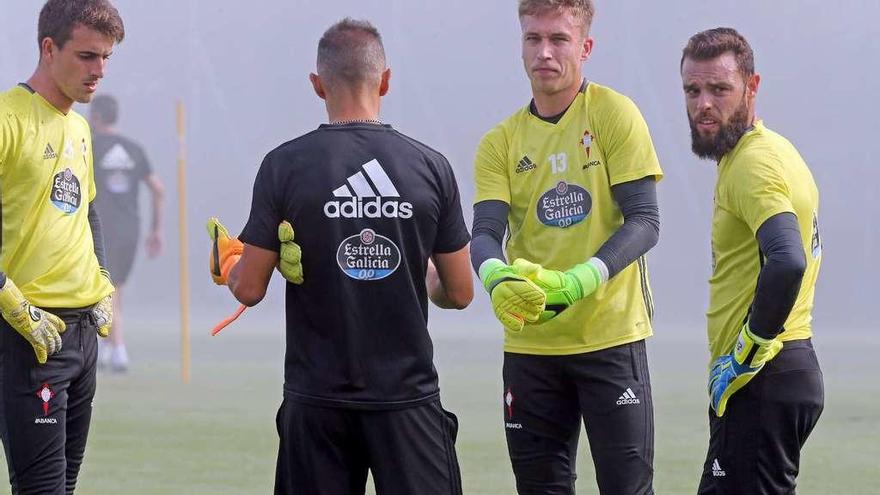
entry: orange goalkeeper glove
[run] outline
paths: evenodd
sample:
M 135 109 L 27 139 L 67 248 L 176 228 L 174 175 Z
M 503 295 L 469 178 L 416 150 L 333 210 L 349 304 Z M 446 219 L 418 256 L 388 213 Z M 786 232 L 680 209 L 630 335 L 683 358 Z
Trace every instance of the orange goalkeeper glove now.
M 211 217 L 207 223 L 207 230 L 212 242 L 212 246 L 210 258 L 210 270 L 212 278 L 215 284 L 220 285 L 226 285 L 229 274 L 232 268 L 239 260 L 243 251 L 243 244 L 235 237 L 230 237 L 228 231 L 219 221 L 216 217 Z

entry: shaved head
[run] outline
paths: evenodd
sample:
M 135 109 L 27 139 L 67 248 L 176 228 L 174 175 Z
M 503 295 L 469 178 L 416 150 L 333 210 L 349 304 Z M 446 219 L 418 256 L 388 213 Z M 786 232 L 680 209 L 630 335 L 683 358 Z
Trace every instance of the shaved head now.
M 327 86 L 331 88 L 340 86 L 355 87 L 365 83 L 378 84 L 386 67 L 385 54 L 381 36 L 376 28 L 370 22 L 346 18 L 332 26 L 324 33 L 318 44 L 317 63 L 318 74 Z

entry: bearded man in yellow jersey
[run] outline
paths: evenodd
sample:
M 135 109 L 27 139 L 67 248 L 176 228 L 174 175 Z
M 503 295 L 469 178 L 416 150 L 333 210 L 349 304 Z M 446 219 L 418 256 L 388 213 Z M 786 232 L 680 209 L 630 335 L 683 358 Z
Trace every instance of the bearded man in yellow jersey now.
M 653 417 L 651 391 L 644 340 L 652 334 L 652 304 L 644 255 L 657 242 L 660 227 L 655 185 L 662 175 L 646 123 L 630 98 L 583 78 L 582 67 L 592 51 L 593 39 L 588 35 L 595 8 L 590 0 L 520 0 L 523 63 L 532 87 L 533 100 L 483 136 L 475 160 L 476 192 L 471 260 L 491 298 L 494 312 L 505 327 L 503 409 L 506 438 L 519 494 L 574 494 L 575 458 L 581 422 L 585 425 L 601 494 L 653 494 Z M 510 234 L 504 247 L 505 229 Z
M 113 47 L 124 38 L 124 26 L 116 9 L 107 0 L 49 0 L 42 8 L 38 21 L 39 64 L 31 78 L 0 95 L 0 253 L 0 401 L 0 428 L 13 494 L 56 494 L 73 493 L 85 450 L 95 389 L 97 334 L 106 337 L 112 321 L 112 284 L 104 266 L 100 223 L 91 204 L 95 197 L 90 130 L 86 120 L 72 110 L 73 102 L 88 103 L 96 90 Z
M 799 466 L 800 450 L 820 417 L 824 402 L 823 378 L 811 341 L 811 314 L 822 249 L 818 226 L 818 189 L 806 164 L 790 141 L 765 127 L 755 116 L 755 101 L 761 77 L 755 73 L 753 52 L 745 38 L 732 28 L 716 28 L 693 35 L 682 52 L 681 70 L 694 154 L 717 162 L 712 238 L 713 272 L 710 281 L 710 303 L 707 315 L 710 353 L 710 443 L 699 489 L 699 494 L 771 494 L 794 493 Z

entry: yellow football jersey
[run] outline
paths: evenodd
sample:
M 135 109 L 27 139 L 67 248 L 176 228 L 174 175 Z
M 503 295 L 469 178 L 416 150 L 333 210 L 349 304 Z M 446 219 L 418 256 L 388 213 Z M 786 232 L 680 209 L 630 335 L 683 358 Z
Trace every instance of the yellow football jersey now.
M 809 338 L 812 334 L 811 321 L 815 285 L 821 261 L 822 247 L 818 223 L 818 190 L 811 173 L 801 156 L 788 140 L 763 126 L 758 120 L 753 128 L 743 135 L 735 147 L 722 158 L 718 165 L 712 232 L 713 275 L 710 279 L 710 305 L 707 313 L 709 344 L 712 360 L 732 350 L 738 334 L 749 314 L 763 260 L 756 236 L 757 229 L 769 218 L 780 213 L 791 212 L 797 216 L 807 262 L 807 266 L 795 304 L 784 325 L 784 332 L 778 337 L 783 341 Z
M 651 176 L 660 181 L 662 174 L 646 123 L 634 103 L 626 97 L 598 84 L 588 83 L 556 124 L 545 121 L 531 113 L 527 105 L 486 134 L 479 145 L 475 161 L 476 201 L 499 200 L 510 205 L 506 252 L 509 262 L 524 257 L 551 269 L 564 270 L 588 260 L 623 223 L 623 216 L 611 194 L 611 186 Z M 506 332 L 505 351 L 525 354 L 562 355 L 589 352 L 639 340 L 652 334 L 651 319 L 653 310 L 646 263 L 643 257 L 620 272 L 591 295 L 544 324 L 527 326 L 519 333 Z
M 0 242 L 0 267 L 16 284 L 31 303 L 44 308 L 76 308 L 92 305 L 113 291 L 112 285 L 100 272 L 87 215 L 89 204 L 95 197 L 90 131 L 86 120 L 71 110 L 66 116 L 40 96 L 22 84 L 0 95 L 0 221 L 3 227 Z

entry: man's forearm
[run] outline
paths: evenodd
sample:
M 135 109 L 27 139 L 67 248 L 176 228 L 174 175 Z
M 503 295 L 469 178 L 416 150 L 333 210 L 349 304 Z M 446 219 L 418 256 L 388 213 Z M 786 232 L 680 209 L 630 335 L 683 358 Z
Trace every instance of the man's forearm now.
M 774 216 L 763 223 L 756 234 L 760 247 L 765 259 L 759 275 L 754 299 L 749 317 L 749 326 L 753 333 L 764 338 L 773 338 L 784 330 L 784 325 L 796 301 L 806 266 L 806 257 L 796 216 L 791 213 L 783 213 Z
M 597 251 L 595 256 L 607 266 L 609 279 L 614 276 L 650 250 L 659 241 L 659 210 L 656 193 L 656 181 L 652 176 L 641 179 L 612 186 L 611 191 L 624 217 L 624 223 Z

